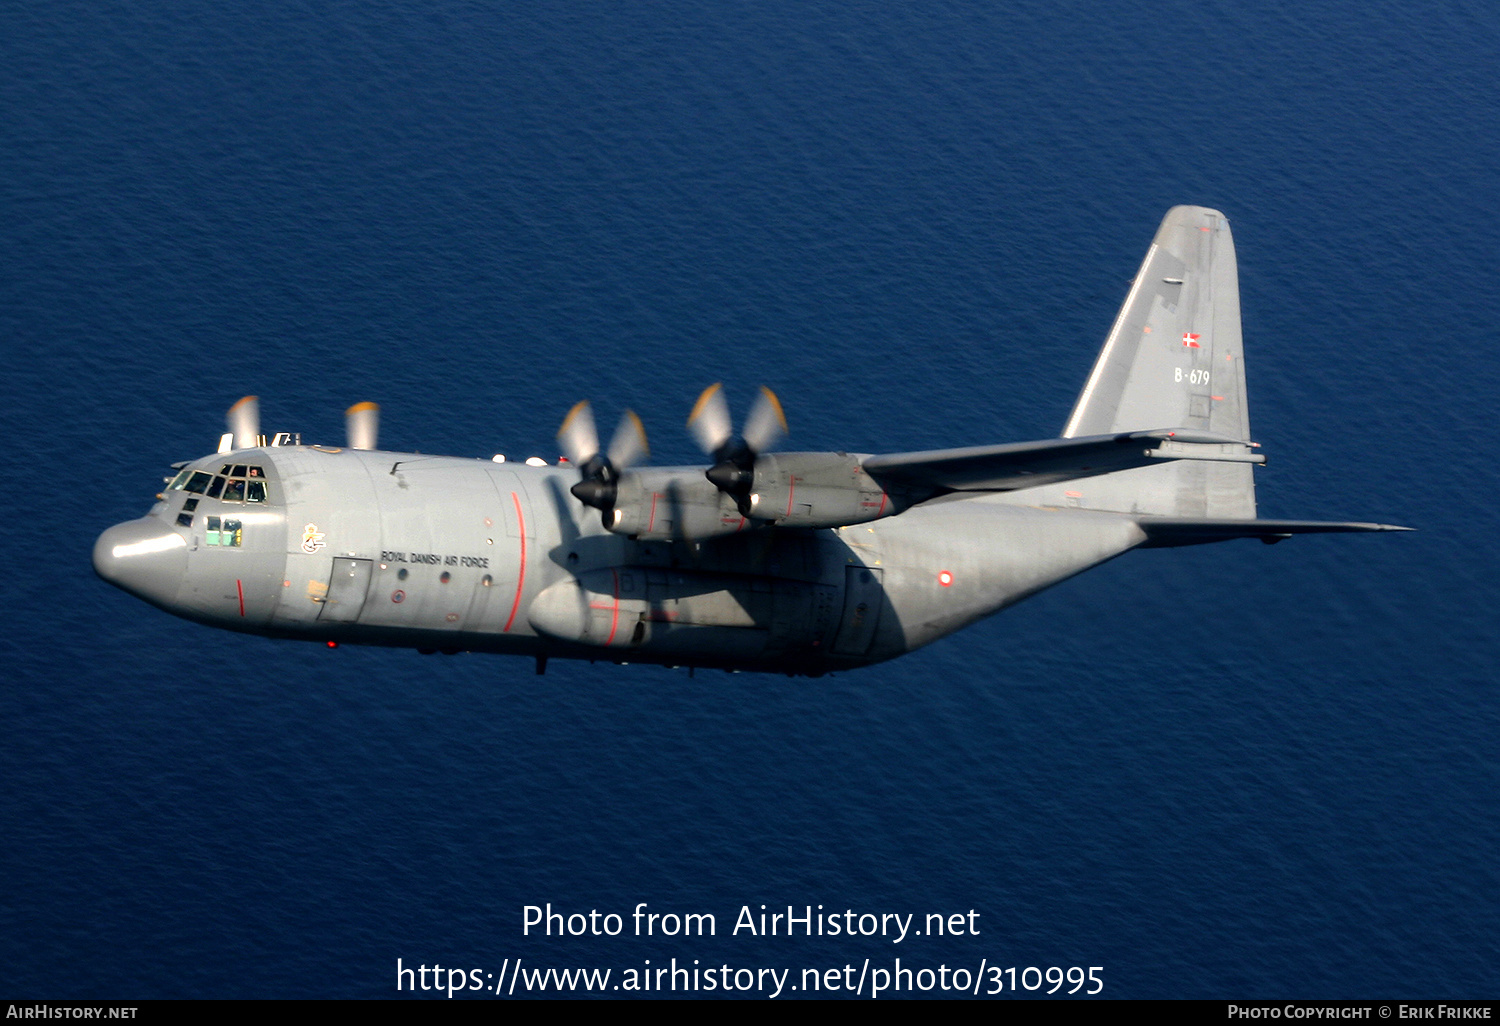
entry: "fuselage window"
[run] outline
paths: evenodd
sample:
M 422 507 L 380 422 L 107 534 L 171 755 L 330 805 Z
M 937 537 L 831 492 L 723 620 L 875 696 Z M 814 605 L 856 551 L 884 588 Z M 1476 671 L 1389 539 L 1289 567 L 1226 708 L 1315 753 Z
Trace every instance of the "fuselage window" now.
M 190 513 L 197 509 L 200 499 L 193 497 L 185 500 L 182 507 L 182 511 Z
M 213 480 L 212 475 L 204 472 L 193 472 L 191 476 L 185 484 L 184 487 L 186 491 L 194 493 L 202 494 L 205 490 L 209 483 Z
M 192 514 L 184 512 L 178 514 L 176 521 L 177 525 L 189 528 L 192 526 L 193 518 Z

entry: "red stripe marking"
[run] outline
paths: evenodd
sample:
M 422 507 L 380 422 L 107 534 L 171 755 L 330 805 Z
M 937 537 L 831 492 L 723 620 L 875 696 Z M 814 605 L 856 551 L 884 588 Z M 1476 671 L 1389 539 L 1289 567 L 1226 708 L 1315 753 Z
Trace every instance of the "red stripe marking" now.
M 880 506 L 877 512 L 877 517 L 882 515 L 888 500 L 887 494 L 883 490 Z
M 242 617 L 245 615 L 244 602 L 242 583 L 240 579 L 237 579 L 236 584 L 239 603 L 239 613 Z
M 511 612 L 504 628 L 504 632 L 509 632 L 518 611 L 523 591 L 526 565 L 526 545 L 524 519 L 521 505 L 519 501 L 518 493 L 512 491 L 511 495 L 514 504 L 520 536 L 520 566 L 516 591 Z
M 616 633 L 618 624 L 619 604 L 619 576 L 617 570 L 612 570 L 613 586 L 613 612 L 610 632 L 605 643 L 606 647 L 611 644 Z
M 660 493 L 653 493 L 652 498 L 651 510 L 649 515 L 647 532 L 649 533 L 654 527 L 654 520 L 657 502 L 660 497 Z

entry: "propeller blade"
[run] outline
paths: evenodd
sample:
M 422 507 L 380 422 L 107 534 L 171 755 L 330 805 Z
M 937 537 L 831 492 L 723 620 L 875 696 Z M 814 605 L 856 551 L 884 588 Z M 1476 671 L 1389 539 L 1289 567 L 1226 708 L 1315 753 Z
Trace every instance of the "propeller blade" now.
M 579 470 L 580 480 L 571 487 L 570 492 L 583 503 L 601 511 L 608 525 L 610 513 L 614 506 L 620 472 L 650 455 L 643 425 L 635 412 L 627 410 L 613 435 L 607 453 L 600 453 L 597 431 L 590 404 L 586 400 L 578 403 L 569 411 L 558 433 L 558 440 L 566 456 Z
M 377 448 L 379 420 L 379 406 L 372 402 L 362 402 L 349 407 L 345 412 L 347 445 L 350 449 L 363 450 L 373 450 Z
M 589 402 L 584 399 L 571 408 L 560 428 L 557 437 L 564 454 L 571 462 L 580 467 L 598 454 L 599 446 L 597 431 Z
M 762 386 L 745 426 L 743 437 L 748 449 L 757 454 L 767 451 L 789 432 L 784 412 L 778 398 L 768 387 Z
M 734 499 L 742 515 L 749 516 L 757 455 L 772 446 L 789 431 L 784 412 L 776 394 L 763 385 L 751 410 L 742 435 L 735 437 L 727 404 L 720 385 L 716 383 L 701 394 L 687 422 L 700 446 L 715 461 L 705 475 L 717 488 Z
M 234 437 L 234 449 L 252 448 L 257 444 L 259 433 L 259 402 L 257 396 L 245 396 L 231 406 L 226 415 L 226 425 Z
M 715 383 L 704 390 L 696 402 L 687 421 L 687 425 L 702 450 L 711 456 L 732 439 L 733 431 L 729 409 L 720 383 Z
M 639 417 L 632 410 L 626 410 L 610 442 L 607 458 L 617 472 L 621 472 L 643 459 L 649 455 L 649 447 L 643 425 Z

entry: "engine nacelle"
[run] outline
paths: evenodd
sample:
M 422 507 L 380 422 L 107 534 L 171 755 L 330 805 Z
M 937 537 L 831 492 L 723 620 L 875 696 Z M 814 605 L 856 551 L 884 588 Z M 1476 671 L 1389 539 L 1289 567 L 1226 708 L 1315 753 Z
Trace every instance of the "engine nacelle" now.
M 736 533 L 756 525 L 740 514 L 733 499 L 721 492 L 697 470 L 646 469 L 625 473 L 617 484 L 614 510 L 605 513 L 604 524 L 611 532 L 645 540 L 696 540 Z
M 841 453 L 793 453 L 760 456 L 755 460 L 749 518 L 741 514 L 733 496 L 722 491 L 697 470 L 648 468 L 623 474 L 616 487 L 614 507 L 604 514 L 604 524 L 611 532 L 645 540 L 701 540 L 767 526 L 830 528 L 863 523 L 898 513 L 912 505 L 913 497 L 905 493 L 889 494 L 862 468 L 859 457 Z
M 752 516 L 756 521 L 790 527 L 825 528 L 868 522 L 898 513 L 911 506 L 908 495 L 890 495 L 863 469 L 860 457 L 842 453 L 791 453 L 762 455 L 756 459 L 750 502 Z

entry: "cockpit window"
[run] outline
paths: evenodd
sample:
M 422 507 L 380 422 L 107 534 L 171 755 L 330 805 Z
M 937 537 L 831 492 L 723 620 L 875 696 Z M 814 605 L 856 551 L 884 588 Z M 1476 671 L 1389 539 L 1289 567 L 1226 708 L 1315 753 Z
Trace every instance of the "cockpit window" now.
M 263 503 L 268 501 L 267 485 L 263 468 L 255 465 L 234 465 L 224 464 L 217 476 L 203 471 L 182 470 L 171 482 L 169 489 L 201 494 L 228 502 L 252 502 Z

